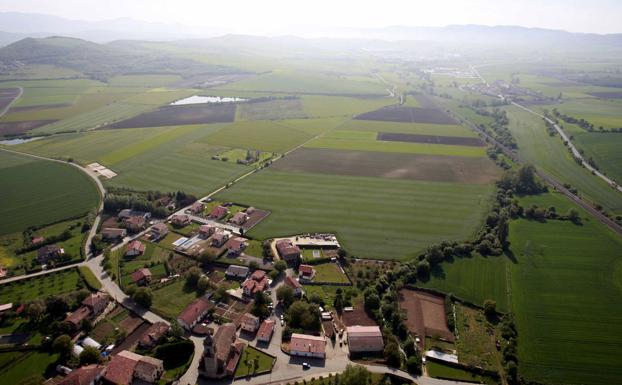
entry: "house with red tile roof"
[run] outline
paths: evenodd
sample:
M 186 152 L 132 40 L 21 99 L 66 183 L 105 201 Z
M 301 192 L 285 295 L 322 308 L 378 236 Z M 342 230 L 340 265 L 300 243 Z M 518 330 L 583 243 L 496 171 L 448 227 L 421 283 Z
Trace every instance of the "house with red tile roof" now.
M 257 340 L 260 342 L 269 343 L 272 337 L 274 330 L 274 329 L 276 322 L 275 320 L 264 320 L 261 324 L 257 333 Z
M 248 215 L 244 212 L 238 212 L 228 221 L 231 223 L 240 226 L 247 222 L 249 218 Z
M 110 301 L 110 297 L 106 294 L 102 292 L 97 292 L 90 295 L 83 300 L 81 304 L 86 307 L 90 309 L 91 313 L 91 317 L 94 318 L 103 312 L 108 305 Z
M 293 244 L 291 240 L 287 239 L 283 239 L 276 242 L 276 247 L 280 257 L 284 260 L 289 263 L 297 263 L 300 259 L 301 255 L 301 251 L 299 247 Z
M 147 268 L 142 268 L 132 273 L 131 276 L 132 281 L 138 285 L 144 285 L 148 284 L 151 280 L 152 275 L 149 269 Z
M 153 383 L 157 382 L 163 373 L 163 361 L 149 356 L 144 356 L 125 350 L 113 356 L 103 375 L 103 381 L 105 384 L 124 385 L 128 385 L 134 382 L 134 380 L 143 381 L 149 383 Z
M 141 337 L 138 343 L 140 347 L 145 349 L 149 349 L 153 347 L 159 343 L 166 334 L 170 328 L 170 326 L 163 322 L 156 322 L 149 327 Z
M 302 286 L 295 278 L 288 276 L 284 278 L 284 284 L 291 288 L 294 292 L 294 295 L 299 297 L 303 295 L 304 291 Z
M 261 292 L 267 289 L 269 280 L 265 271 L 261 270 L 256 270 L 247 280 L 243 282 L 242 287 L 244 295 L 251 297 L 257 293 L 257 292 Z
M 220 326 L 213 336 L 208 335 L 204 341 L 204 348 L 203 363 L 199 373 L 208 378 L 219 379 L 233 375 L 238 364 L 240 357 L 245 345 L 241 342 L 238 342 L 236 336 L 236 326 L 232 323 L 227 323 Z
M 291 355 L 304 357 L 325 358 L 325 338 L 323 337 L 294 333 L 293 332 L 289 345 L 289 350 Z
M 349 326 L 347 329 L 348 346 L 351 353 L 371 353 L 384 351 L 384 344 L 383 337 L 380 328 L 377 326 Z
M 65 377 L 58 382 L 55 383 L 58 385 L 93 385 L 99 382 L 105 368 L 104 366 L 100 365 L 90 364 L 92 365 L 83 366 L 72 371 Z
M 310 265 L 301 264 L 299 267 L 300 278 L 308 281 L 312 280 L 315 275 L 316 272 L 314 268 Z
M 255 333 L 258 329 L 260 325 L 260 323 L 259 318 L 249 313 L 244 313 L 240 318 L 240 323 L 241 329 L 247 332 L 251 333 Z
M 101 232 L 102 238 L 105 240 L 111 241 L 115 241 L 119 240 L 123 238 L 127 235 L 127 233 L 126 229 L 120 228 L 104 228 Z
M 58 258 L 64 255 L 64 249 L 56 245 L 52 244 L 53 245 L 47 245 L 42 247 L 37 250 L 37 262 L 41 264 L 46 264 L 50 261 Z
M 240 237 L 236 237 L 234 238 L 229 240 L 226 246 L 227 246 L 227 251 L 228 255 L 232 257 L 236 257 L 242 254 L 242 252 L 246 249 L 247 245 L 247 243 L 245 239 Z
M 229 238 L 229 234 L 221 230 L 217 230 L 212 236 L 210 242 L 211 246 L 216 247 L 221 247 L 226 243 Z
M 195 214 L 200 214 L 204 212 L 205 206 L 204 204 L 198 201 L 194 203 L 193 203 L 188 210 L 192 213 Z
M 138 240 L 132 240 L 128 245 L 125 254 L 126 257 L 134 257 L 142 255 L 145 252 L 146 248 L 145 244 L 144 244 Z
M 159 240 L 163 238 L 167 235 L 169 231 L 168 226 L 164 223 L 161 222 L 156 224 L 151 227 L 151 241 L 155 241 Z
M 209 213 L 208 218 L 212 219 L 219 220 L 225 217 L 229 212 L 229 211 L 226 207 L 222 206 L 217 206 Z
M 217 229 L 213 226 L 209 225 L 201 225 L 199 228 L 199 233 L 202 237 L 207 238 L 211 236 L 215 231 Z
M 171 222 L 172 224 L 177 227 L 183 227 L 188 225 L 192 222 L 190 217 L 188 215 L 182 214 L 172 215 Z
M 206 316 L 210 308 L 214 307 L 213 306 L 206 297 L 200 297 L 188 305 L 177 318 L 178 323 L 187 330 L 191 330 L 198 322 Z
M 84 306 L 81 306 L 76 310 L 66 316 L 65 321 L 71 324 L 75 331 L 80 329 L 84 320 L 89 320 L 91 313 L 90 309 Z
M 141 231 L 145 226 L 147 222 L 144 216 L 132 216 L 123 220 L 125 227 L 129 232 L 136 233 Z

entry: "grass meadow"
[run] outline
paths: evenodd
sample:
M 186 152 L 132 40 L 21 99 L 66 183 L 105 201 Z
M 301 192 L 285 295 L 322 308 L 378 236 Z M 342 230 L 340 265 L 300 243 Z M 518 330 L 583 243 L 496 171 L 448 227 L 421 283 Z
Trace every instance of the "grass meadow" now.
M 0 150 L 0 179 L 3 185 L 11 188 L 0 188 L 0 234 L 4 234 L 23 230 L 31 226 L 49 224 L 63 219 L 82 215 L 97 206 L 99 199 L 99 193 L 95 184 L 86 174 L 71 165 L 41 160 L 6 152 Z
M 282 172 L 265 170 L 245 179 L 219 194 L 216 199 L 240 202 L 271 211 L 271 215 L 250 231 L 249 235 L 259 238 L 265 238 L 309 232 L 335 232 L 346 249 L 357 257 L 401 259 L 411 257 L 428 245 L 446 239 L 462 240 L 471 236 L 479 227 L 493 189 L 491 185 L 470 185 L 370 178 Z

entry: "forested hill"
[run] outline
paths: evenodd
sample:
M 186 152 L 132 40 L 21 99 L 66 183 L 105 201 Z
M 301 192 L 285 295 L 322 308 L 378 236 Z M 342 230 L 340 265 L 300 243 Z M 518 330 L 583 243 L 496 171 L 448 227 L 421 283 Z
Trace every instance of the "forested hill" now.
M 138 52 L 114 45 L 95 43 L 80 39 L 64 37 L 49 37 L 45 38 L 26 38 L 13 43 L 0 49 L 0 67 L 7 67 L 23 65 L 43 64 L 72 69 L 80 72 L 93 79 L 105 80 L 112 76 L 123 74 L 157 73 L 162 74 L 176 74 L 186 77 L 202 74 L 213 74 L 237 72 L 234 68 L 206 64 L 190 59 L 161 53 L 156 50 L 142 51 Z

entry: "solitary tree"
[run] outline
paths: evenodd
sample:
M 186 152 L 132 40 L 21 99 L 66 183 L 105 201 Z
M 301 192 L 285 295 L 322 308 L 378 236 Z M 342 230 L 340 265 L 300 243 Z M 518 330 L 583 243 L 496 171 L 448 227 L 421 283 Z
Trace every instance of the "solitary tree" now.
M 100 353 L 96 348 L 91 346 L 88 346 L 84 348 L 84 350 L 80 353 L 79 357 L 79 361 L 81 366 L 91 364 L 95 364 L 100 362 L 101 361 L 101 357 Z
M 489 320 L 493 320 L 496 316 L 496 302 L 492 300 L 488 299 L 484 301 L 484 311 L 485 315 Z
M 137 303 L 148 310 L 151 307 L 152 301 L 152 294 L 150 290 L 146 288 L 141 287 L 141 288 L 136 289 L 132 296 L 132 299 Z
M 69 335 L 64 334 L 55 338 L 52 345 L 53 350 L 58 353 L 64 358 L 69 357 L 73 347 L 73 343 Z

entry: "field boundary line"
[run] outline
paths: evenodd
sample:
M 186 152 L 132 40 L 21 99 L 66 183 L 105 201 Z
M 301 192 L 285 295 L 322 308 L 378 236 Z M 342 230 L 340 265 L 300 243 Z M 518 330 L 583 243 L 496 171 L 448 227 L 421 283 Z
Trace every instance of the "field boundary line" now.
M 0 117 L 4 116 L 9 110 L 12 105 L 23 95 L 23 88 L 20 86 L 16 88 L 20 89 L 19 90 L 19 92 L 17 96 L 1 111 L 0 112 Z

